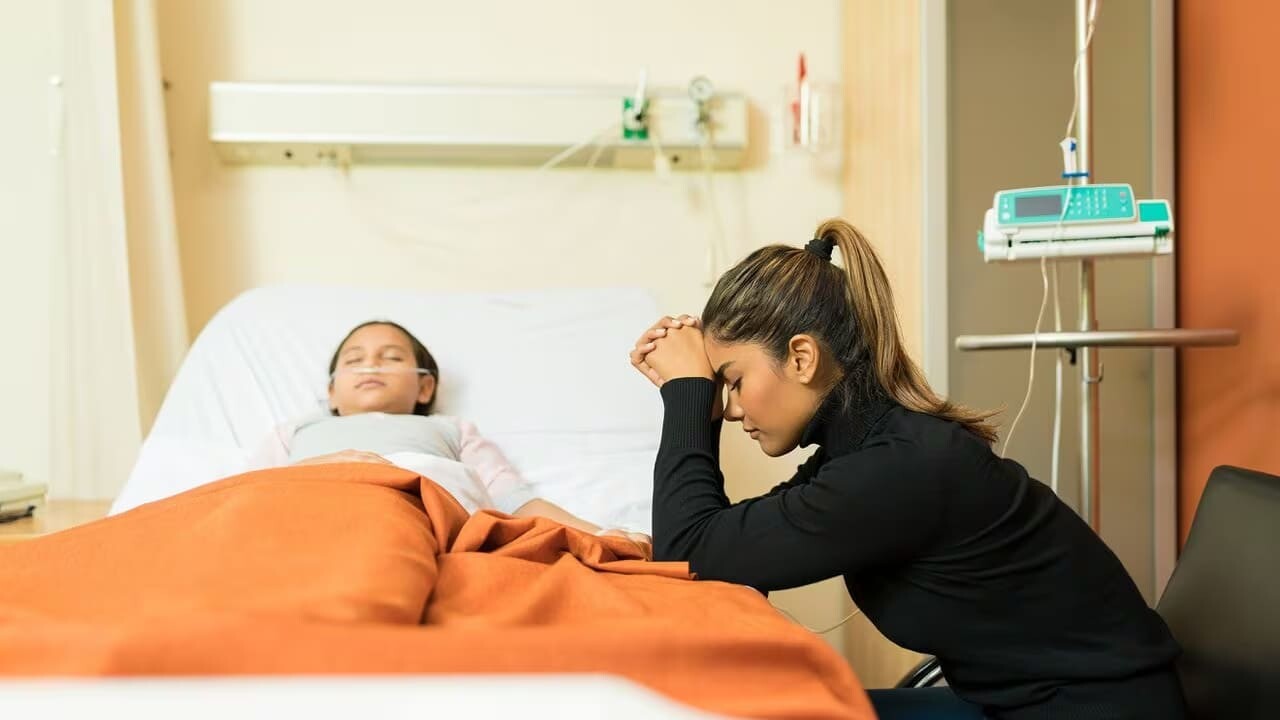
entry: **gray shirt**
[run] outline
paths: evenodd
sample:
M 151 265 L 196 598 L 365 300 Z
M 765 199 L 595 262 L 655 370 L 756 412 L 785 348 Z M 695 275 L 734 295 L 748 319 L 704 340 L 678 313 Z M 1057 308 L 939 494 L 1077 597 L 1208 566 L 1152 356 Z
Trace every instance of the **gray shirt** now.
M 289 462 L 352 449 L 375 453 L 384 457 L 401 452 L 421 453 L 456 461 L 460 460 L 461 440 L 457 419 L 444 416 L 426 416 L 406 414 L 362 413 L 348 416 L 318 416 L 301 422 L 295 431 L 289 449 Z

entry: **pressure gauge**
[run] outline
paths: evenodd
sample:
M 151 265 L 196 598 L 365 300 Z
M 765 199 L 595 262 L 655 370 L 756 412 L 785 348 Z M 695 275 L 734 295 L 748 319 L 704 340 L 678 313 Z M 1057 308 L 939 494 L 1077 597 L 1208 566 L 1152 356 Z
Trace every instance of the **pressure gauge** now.
M 714 87 L 709 79 L 704 76 L 696 76 L 690 82 L 688 90 L 689 96 L 695 103 L 702 104 L 709 102 L 713 97 L 715 92 Z

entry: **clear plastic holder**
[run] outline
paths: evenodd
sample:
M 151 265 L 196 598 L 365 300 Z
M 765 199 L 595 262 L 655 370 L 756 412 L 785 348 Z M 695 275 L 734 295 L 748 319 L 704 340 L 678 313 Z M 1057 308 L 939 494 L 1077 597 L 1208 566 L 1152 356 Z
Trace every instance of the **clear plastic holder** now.
M 804 153 L 812 156 L 825 166 L 839 167 L 841 159 L 842 131 L 842 95 L 839 83 L 808 79 L 802 83 L 788 83 L 782 87 L 774 115 L 773 150 L 778 155 Z

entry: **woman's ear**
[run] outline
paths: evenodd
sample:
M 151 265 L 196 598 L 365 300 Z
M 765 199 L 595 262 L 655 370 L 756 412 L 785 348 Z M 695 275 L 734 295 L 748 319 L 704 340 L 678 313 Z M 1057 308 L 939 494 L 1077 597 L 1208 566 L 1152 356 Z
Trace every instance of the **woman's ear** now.
M 807 334 L 799 334 L 792 337 L 788 343 L 787 372 L 794 380 L 803 384 L 811 384 L 817 376 L 821 353 L 820 347 L 814 338 Z
M 420 381 L 419 393 L 417 400 L 417 404 L 428 404 L 432 399 L 436 389 L 436 378 L 432 375 L 424 375 Z

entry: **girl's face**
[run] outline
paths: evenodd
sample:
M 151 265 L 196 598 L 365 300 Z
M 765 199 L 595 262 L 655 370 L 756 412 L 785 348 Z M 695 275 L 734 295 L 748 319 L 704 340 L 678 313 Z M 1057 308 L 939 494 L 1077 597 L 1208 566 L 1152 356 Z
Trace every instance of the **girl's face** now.
M 434 376 L 419 374 L 409 338 L 395 327 L 375 323 L 359 329 L 349 337 L 339 350 L 335 372 L 329 387 L 329 405 L 341 416 L 372 412 L 395 414 L 412 414 L 416 404 L 429 402 L 437 389 Z
M 817 343 L 808 335 L 797 335 L 790 341 L 788 357 L 780 364 L 759 345 L 752 343 L 719 343 L 709 337 L 704 341 L 708 359 L 727 390 L 724 419 L 739 422 L 767 455 L 775 457 L 786 454 L 798 445 L 805 429 L 821 404 L 824 392 L 833 380 Z

